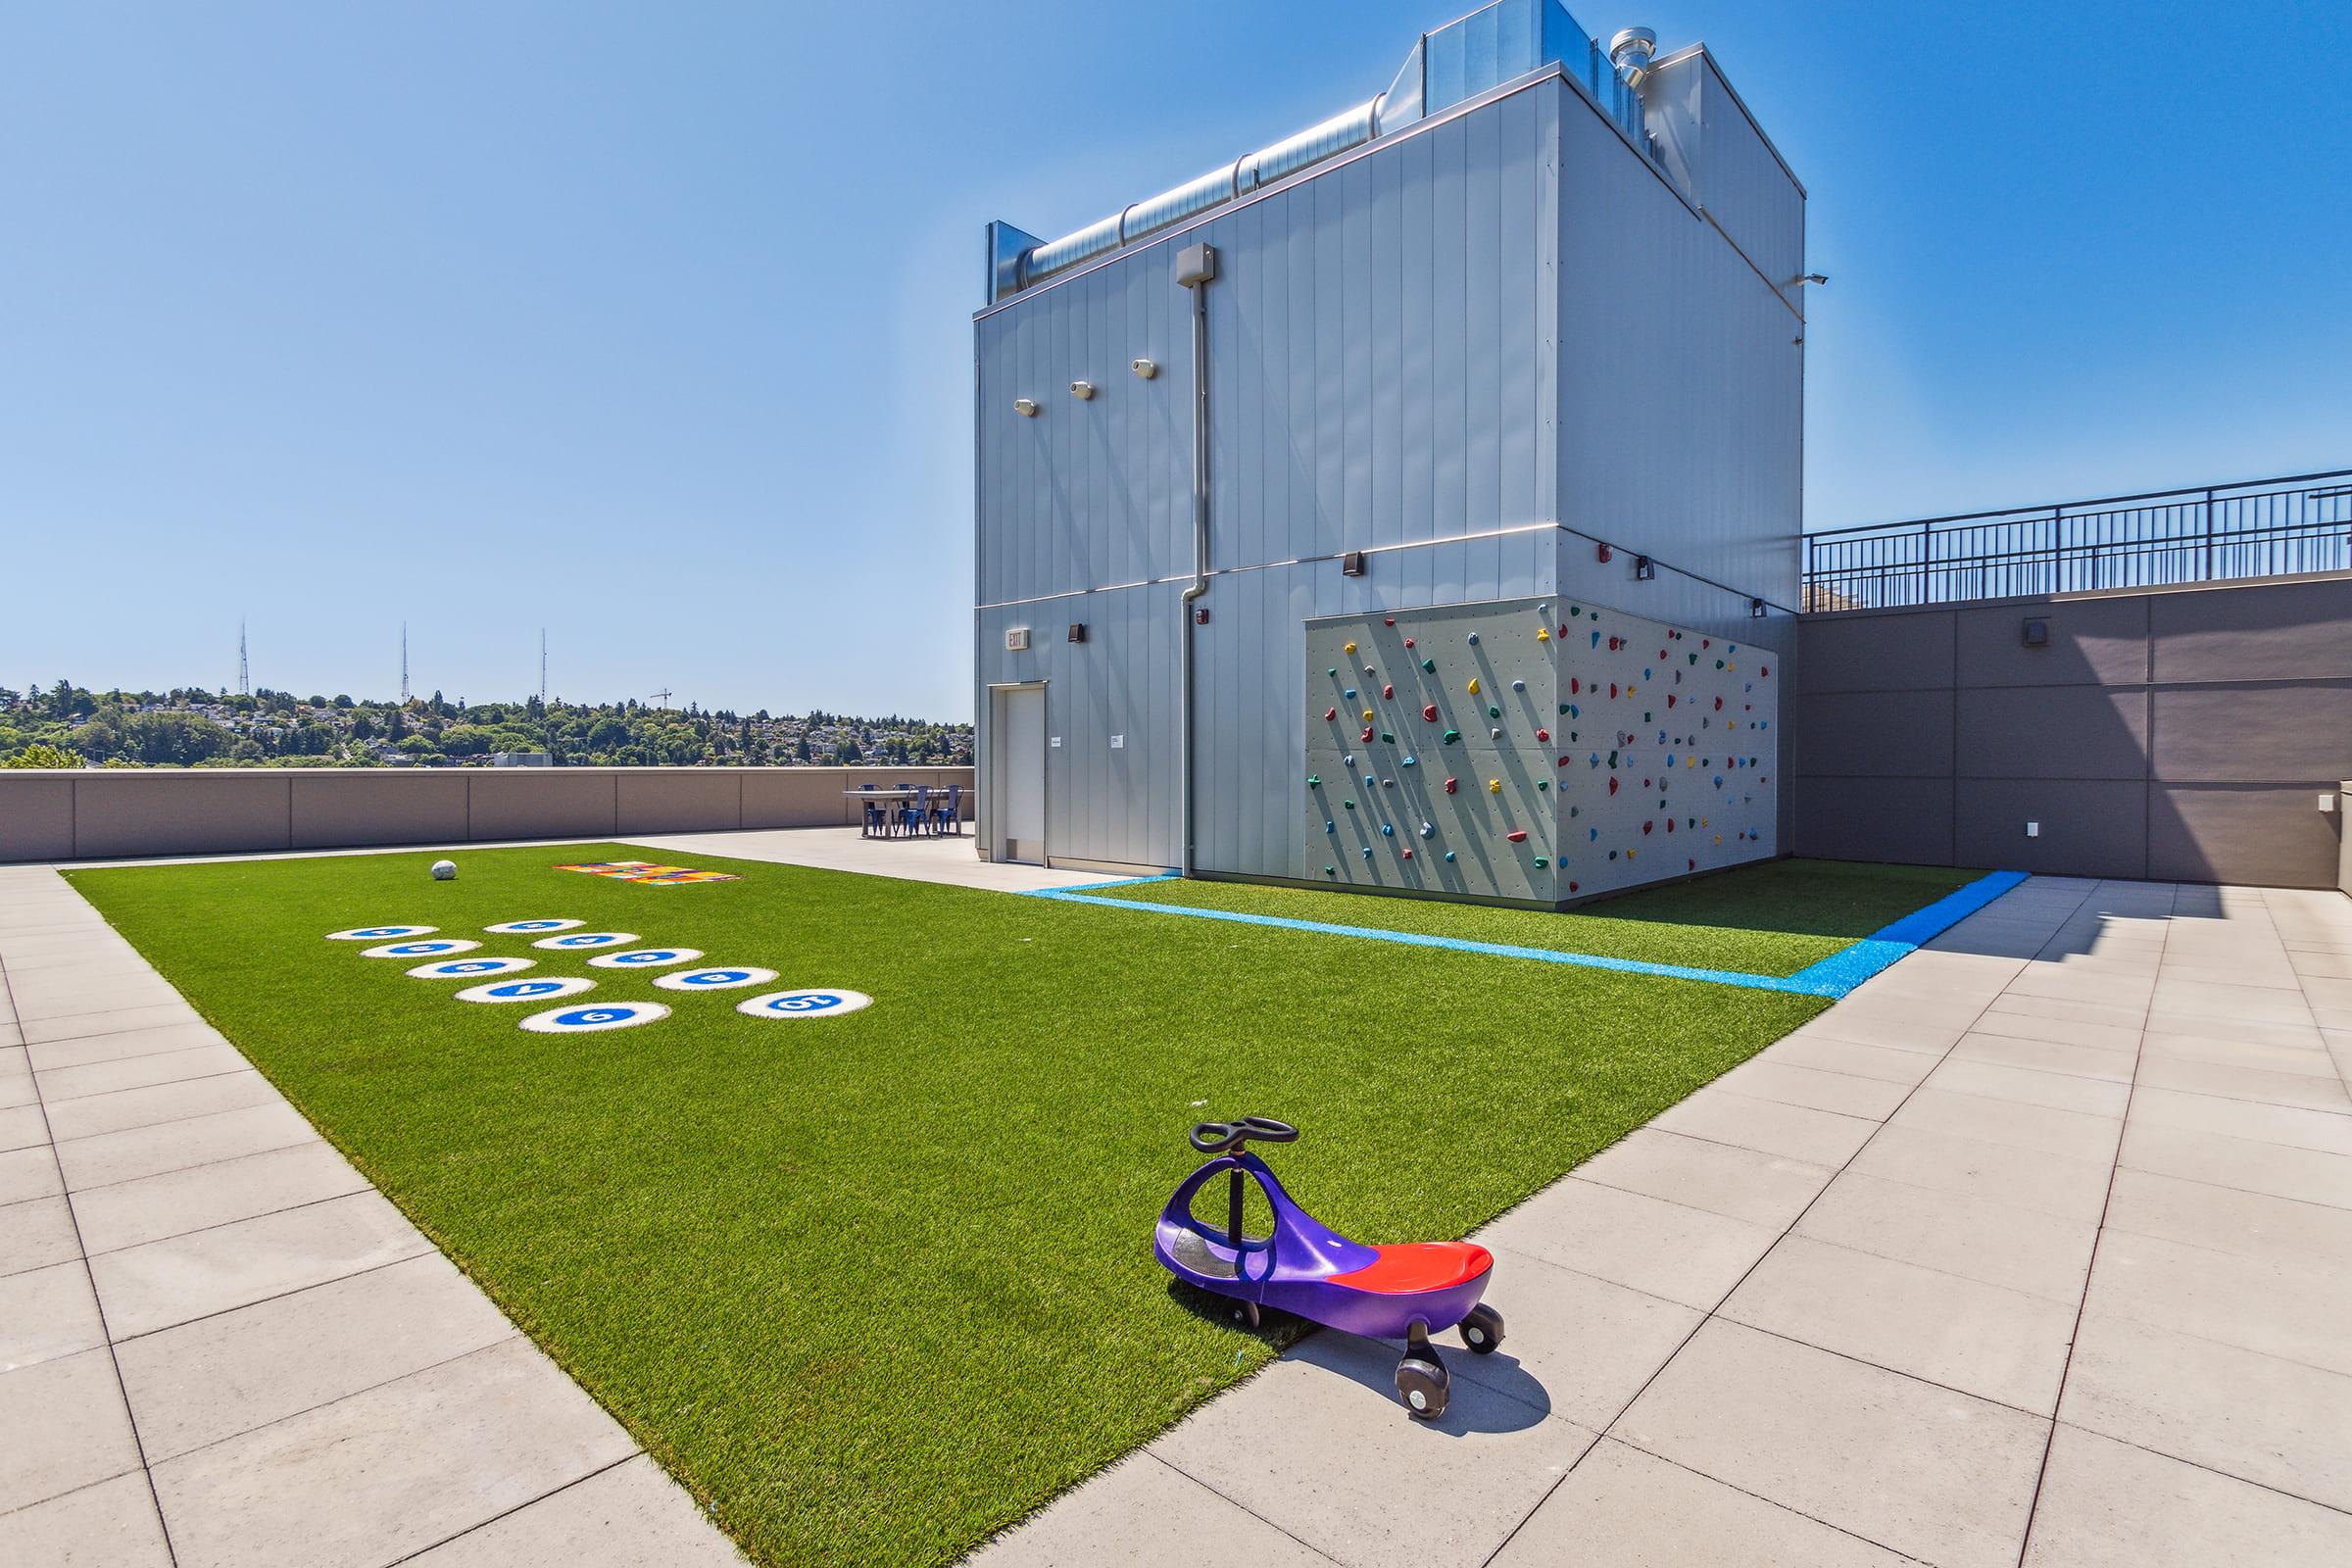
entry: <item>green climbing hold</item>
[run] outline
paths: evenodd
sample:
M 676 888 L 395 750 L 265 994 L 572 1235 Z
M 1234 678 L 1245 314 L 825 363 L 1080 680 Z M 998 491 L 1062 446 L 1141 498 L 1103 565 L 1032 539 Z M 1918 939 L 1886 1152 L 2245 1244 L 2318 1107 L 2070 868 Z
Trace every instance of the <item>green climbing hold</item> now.
M 1350 798 L 1343 802 L 1344 808 L 1351 810 L 1355 808 L 1355 804 Z
M 1562 715 L 1567 715 L 1571 710 L 1571 705 L 1562 702 L 1558 707 L 1558 712 Z
M 1492 718 L 1499 718 L 1501 710 L 1498 706 L 1490 705 L 1488 711 L 1488 715 Z
M 1540 869 L 1544 868 L 1547 863 L 1547 858 L 1540 856 L 1534 858 L 1533 862 L 1534 867 Z
M 1539 779 L 1537 786 L 1540 791 L 1544 791 L 1548 790 L 1548 779 Z
M 1430 658 L 1425 658 L 1421 662 L 1420 667 L 1426 672 L 1434 672 L 1435 666 L 1434 659 Z
M 1449 729 L 1445 732 L 1442 744 L 1451 744 L 1459 740 L 1459 731 L 1455 729 Z
M 1380 737 L 1382 743 L 1395 744 L 1395 735 L 1391 732 L 1382 731 Z
M 1572 805 L 1569 814 L 1572 818 L 1580 814 L 1580 808 Z
M 1319 774 L 1308 774 L 1306 781 L 1307 785 L 1311 788 L 1320 786 L 1321 782 Z
M 1327 667 L 1326 673 L 1327 677 L 1336 678 L 1338 673 L 1336 666 L 1332 667 Z

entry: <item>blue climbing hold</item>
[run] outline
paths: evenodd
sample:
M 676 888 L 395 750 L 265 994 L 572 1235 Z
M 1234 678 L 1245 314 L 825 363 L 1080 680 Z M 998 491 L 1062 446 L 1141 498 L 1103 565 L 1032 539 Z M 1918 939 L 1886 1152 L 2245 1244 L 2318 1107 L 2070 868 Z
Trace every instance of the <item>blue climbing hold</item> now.
M 1453 862 L 1456 858 L 1455 853 L 1449 851 L 1445 854 L 1444 858 L 1446 862 Z
M 1382 831 L 1384 837 L 1394 837 L 1394 824 L 1383 824 Z

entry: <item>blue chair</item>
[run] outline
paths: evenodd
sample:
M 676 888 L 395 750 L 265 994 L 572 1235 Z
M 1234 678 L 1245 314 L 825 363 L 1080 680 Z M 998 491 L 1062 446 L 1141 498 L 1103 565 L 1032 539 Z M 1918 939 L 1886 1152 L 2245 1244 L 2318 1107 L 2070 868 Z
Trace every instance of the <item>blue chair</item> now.
M 872 800 L 861 802 L 863 812 L 862 836 L 886 836 L 889 824 L 882 803 Z M 870 793 L 876 788 L 872 783 L 859 785 L 860 790 Z
M 945 804 L 933 807 L 931 812 L 934 832 L 941 834 L 952 833 L 960 837 L 960 816 L 959 806 L 960 784 L 949 786 Z
M 917 787 L 911 803 L 901 801 L 899 808 L 899 817 L 902 828 L 910 835 L 921 833 L 927 829 L 929 820 L 928 786 Z

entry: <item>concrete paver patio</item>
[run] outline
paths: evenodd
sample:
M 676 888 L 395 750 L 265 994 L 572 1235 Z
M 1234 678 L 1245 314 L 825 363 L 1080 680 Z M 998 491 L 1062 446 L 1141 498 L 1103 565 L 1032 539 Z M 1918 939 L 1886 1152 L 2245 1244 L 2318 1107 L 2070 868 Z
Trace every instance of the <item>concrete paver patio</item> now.
M 1202 1540 L 1280 1562 L 1349 1564 L 1936 1564 L 1959 1568 L 2352 1562 L 2352 901 L 2327 893 L 2034 878 L 1488 1228 L 1510 1337 L 1494 1357 L 1452 1353 L 1453 1405 L 1435 1426 L 1411 1423 L 1393 1400 L 1388 1348 L 1324 1333 L 974 1556 L 977 1565 L 1192 1562 Z

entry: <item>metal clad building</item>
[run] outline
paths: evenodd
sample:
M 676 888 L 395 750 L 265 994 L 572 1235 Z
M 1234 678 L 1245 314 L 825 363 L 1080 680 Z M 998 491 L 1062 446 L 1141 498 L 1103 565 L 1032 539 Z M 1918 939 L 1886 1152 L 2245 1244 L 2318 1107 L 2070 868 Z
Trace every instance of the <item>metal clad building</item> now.
M 1328 617 L 1559 596 L 1778 652 L 1797 601 L 1802 355 L 1803 194 L 1701 47 L 1654 59 L 1637 41 L 1613 64 L 1553 0 L 1502 0 L 1418 40 L 1387 93 L 1328 122 L 1054 242 L 991 225 L 988 305 L 976 316 L 976 672 L 983 854 L 1064 863 L 1321 880 L 1306 831 L 1323 817 L 1299 788 L 1317 710 L 1306 707 L 1307 622 Z M 1194 314 L 1198 296 L 1205 326 L 1207 586 L 1188 612 L 1196 549 Z M 1212 248 L 1214 277 L 1186 287 L 1178 267 Z M 1192 640 L 1189 733 L 1182 667 Z

